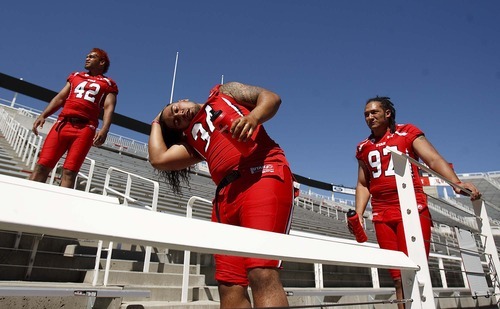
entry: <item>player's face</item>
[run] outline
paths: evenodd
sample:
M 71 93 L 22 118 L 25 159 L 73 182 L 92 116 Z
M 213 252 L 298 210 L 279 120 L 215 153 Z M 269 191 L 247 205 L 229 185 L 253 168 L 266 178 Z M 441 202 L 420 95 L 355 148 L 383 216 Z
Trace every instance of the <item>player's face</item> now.
M 389 120 L 390 112 L 389 110 L 384 111 L 382 107 L 380 102 L 372 101 L 366 105 L 364 114 L 366 123 L 371 130 L 386 130 L 389 124 Z
M 178 130 L 182 130 L 186 129 L 191 121 L 201 108 L 201 105 L 187 100 L 183 100 L 181 101 L 175 102 L 168 105 L 164 108 L 161 121 L 164 121 L 168 128 L 172 128 Z
M 95 69 L 99 68 L 101 66 L 100 62 L 101 62 L 99 55 L 95 52 L 90 52 L 86 57 L 85 64 L 84 68 L 88 70 Z

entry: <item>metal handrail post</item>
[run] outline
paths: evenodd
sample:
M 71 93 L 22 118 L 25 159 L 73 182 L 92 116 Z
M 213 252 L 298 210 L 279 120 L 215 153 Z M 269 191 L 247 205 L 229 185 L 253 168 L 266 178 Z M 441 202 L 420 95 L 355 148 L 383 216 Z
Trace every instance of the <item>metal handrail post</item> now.
M 442 285 L 443 288 L 448 288 L 448 286 L 445 272 L 443 258 L 439 257 L 438 258 L 438 266 L 440 274 Z
M 103 242 L 102 240 L 99 240 L 97 250 L 95 263 L 93 280 L 92 282 L 92 286 L 96 286 L 97 285 L 98 275 L 100 263 L 100 259 L 102 250 Z
M 380 282 L 378 270 L 377 268 L 372 267 L 371 269 L 372 287 L 375 288 L 380 288 Z
M 185 249 L 184 254 L 183 273 L 182 282 L 181 299 L 181 303 L 187 303 L 188 293 L 189 277 L 190 259 L 190 255 L 191 251 Z M 212 202 L 206 199 L 197 196 L 193 196 L 188 200 L 187 204 L 186 217 L 188 218 L 192 218 L 192 211 L 194 202 L 198 200 L 207 203 L 212 204 Z
M 317 289 L 321 289 L 324 287 L 323 274 L 323 264 L 319 263 L 314 263 L 315 282 L 315 286 Z
M 144 263 L 143 268 L 143 272 L 149 272 L 152 247 L 150 246 L 146 246 Z M 151 210 L 155 212 L 157 211 L 157 206 L 159 195 L 159 183 L 157 182 L 153 182 L 154 189 L 153 194 L 153 199 L 152 208 Z
M 498 253 L 492 233 L 491 228 L 484 201 L 479 199 L 472 202 L 473 208 L 476 215 L 476 219 L 479 229 L 479 233 L 485 236 L 483 245 L 484 247 L 484 251 L 486 254 L 486 259 L 489 265 L 493 265 L 494 269 L 490 269 L 491 278 L 493 283 L 495 296 L 500 294 L 500 288 L 498 284 L 495 284 L 494 278 L 500 270 L 500 262 Z
M 157 211 L 157 207 L 159 195 L 159 182 L 155 181 L 149 179 L 117 168 L 110 166 L 107 171 L 103 191 L 103 195 L 108 195 L 108 191 L 111 191 L 116 194 L 124 198 L 123 204 L 127 207 L 129 201 L 137 201 L 130 196 L 132 184 L 132 179 L 133 177 L 152 183 L 153 187 L 153 194 L 151 208 L 147 207 L 146 208 L 156 212 Z M 109 187 L 110 184 L 111 174 L 114 171 L 119 172 L 127 175 L 127 181 L 125 191 L 125 193 L 123 194 Z M 143 272 L 149 272 L 152 247 L 147 245 L 145 249 L 145 254 L 143 268 Z
M 113 249 L 113 241 L 110 241 L 108 246 L 107 253 L 106 263 L 104 276 L 103 285 L 106 286 L 107 286 L 109 275 L 110 268 L 111 262 L 112 253 Z
M 87 179 L 87 184 L 86 182 L 85 192 L 89 192 L 92 180 L 95 167 L 95 160 L 91 159 L 89 159 L 90 161 L 89 174 L 88 172 Z
M 35 168 L 36 160 L 37 162 L 36 158 L 38 158 L 38 155 L 40 151 L 42 143 L 43 138 L 39 135 L 37 139 L 38 141 L 35 151 L 32 158 L 33 159 L 32 162 L 31 168 L 32 170 Z
M 435 304 L 434 297 L 425 247 L 420 222 L 411 172 L 411 165 L 407 158 L 397 153 L 392 152 L 391 156 L 393 163 L 404 228 L 407 247 L 409 257 L 420 267 L 418 271 L 401 271 L 402 275 L 402 283 L 405 297 L 413 299 L 412 307 L 427 309 L 435 309 Z

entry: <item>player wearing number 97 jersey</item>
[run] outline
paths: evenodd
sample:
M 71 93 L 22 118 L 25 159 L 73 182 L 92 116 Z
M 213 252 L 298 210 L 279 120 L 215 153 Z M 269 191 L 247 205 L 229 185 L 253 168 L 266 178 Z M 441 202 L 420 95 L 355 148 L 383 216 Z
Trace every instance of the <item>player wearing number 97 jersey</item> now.
M 364 114 L 366 122 L 371 131 L 371 135 L 357 146 L 356 155 L 359 164 L 356 191 L 356 212 L 361 220 L 370 198 L 372 207 L 373 223 L 380 248 L 401 251 L 407 254 L 407 249 L 396 182 L 393 162 L 390 149 L 399 151 L 417 159 L 423 152 L 417 152 L 418 149 L 430 152 L 428 147 L 419 147 L 418 143 L 424 143 L 425 138 L 423 132 L 412 124 L 396 124 L 395 119 L 396 112 L 392 102 L 386 97 L 376 97 L 367 101 Z M 417 168 L 412 165 L 412 178 L 419 210 L 421 227 L 426 254 L 429 255 L 432 220 L 427 207 L 427 200 L 422 188 Z M 403 299 L 403 292 L 401 280 L 401 272 L 397 269 L 389 269 L 390 274 L 394 281 L 397 300 Z M 399 303 L 398 308 L 403 309 L 405 304 Z
M 386 208 L 400 208 L 393 163 L 390 149 L 397 150 L 419 160 L 413 150 L 412 143 L 417 137 L 425 135 L 420 129 L 411 124 L 397 124 L 394 134 L 389 131 L 380 139 L 376 140 L 371 136 L 357 145 L 356 158 L 364 163 L 369 172 L 369 190 L 371 194 L 371 203 L 373 214 L 373 220 L 377 221 Z M 427 200 L 423 190 L 422 184 L 419 176 L 418 169 L 415 165 L 411 165 L 412 171 L 413 184 L 417 200 L 417 204 L 420 211 L 427 208 Z
M 439 153 L 426 138 L 421 130 L 410 124 L 396 124 L 396 111 L 389 97 L 377 97 L 368 100 L 365 106 L 364 113 L 365 121 L 371 131 L 370 136 L 357 145 L 356 156 L 358 163 L 358 178 L 356 187 L 355 210 L 362 224 L 365 210 L 370 199 L 372 207 L 374 228 L 379 246 L 384 249 L 403 251 L 407 255 L 407 247 L 392 158 L 390 150 L 397 150 L 415 159 L 420 159 L 432 169 L 453 183 L 458 184 L 470 190 L 471 199 L 477 199 L 482 195 L 472 183 L 462 183 L 449 164 Z M 411 165 L 413 181 L 425 250 L 429 256 L 432 219 L 427 204 L 426 196 L 423 191 L 422 184 L 416 166 Z M 389 269 L 390 273 L 394 281 L 398 301 L 404 298 L 400 271 L 396 269 Z M 405 304 L 399 303 L 398 308 L 403 309 Z M 459 193 L 460 189 L 454 191 Z

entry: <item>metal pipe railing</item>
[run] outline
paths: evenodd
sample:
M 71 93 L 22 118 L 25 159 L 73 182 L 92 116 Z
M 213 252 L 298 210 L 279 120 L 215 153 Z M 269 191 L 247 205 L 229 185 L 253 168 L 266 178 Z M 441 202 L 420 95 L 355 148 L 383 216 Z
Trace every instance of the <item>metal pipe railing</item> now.
M 109 167 L 107 171 L 103 191 L 103 195 L 107 196 L 110 192 L 123 198 L 123 204 L 127 207 L 129 202 L 139 203 L 139 201 L 130 196 L 132 185 L 132 179 L 139 179 L 144 182 L 151 183 L 153 187 L 152 201 L 151 205 L 147 205 L 143 204 L 144 208 L 156 212 L 157 208 L 159 193 L 159 183 L 144 177 L 113 167 Z M 115 189 L 110 186 L 111 176 L 113 172 L 124 174 L 126 175 L 127 181 L 125 187 L 125 192 L 121 192 Z M 103 285 L 106 286 L 109 275 L 113 247 L 113 243 L 111 240 L 107 249 L 107 255 Z M 143 272 L 149 272 L 151 253 L 151 246 L 146 246 L 145 253 Z M 96 258 L 94 277 L 93 282 L 97 283 L 97 279 L 99 268 L 98 260 L 101 258 L 99 254 Z M 98 246 L 98 251 L 102 250 L 103 241 L 99 241 Z

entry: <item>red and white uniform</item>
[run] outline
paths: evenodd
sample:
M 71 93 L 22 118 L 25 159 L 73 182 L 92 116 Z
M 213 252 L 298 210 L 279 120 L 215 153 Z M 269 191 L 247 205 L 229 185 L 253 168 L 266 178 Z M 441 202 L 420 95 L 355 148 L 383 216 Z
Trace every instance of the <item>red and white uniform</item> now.
M 357 145 L 356 158 L 362 161 L 370 173 L 367 180 L 371 198 L 371 202 L 373 217 L 373 221 L 378 242 L 381 248 L 401 251 L 407 254 L 407 250 L 395 176 L 393 161 L 389 149 L 397 150 L 408 155 L 413 158 L 419 160 L 413 149 L 412 144 L 417 137 L 424 135 L 422 131 L 412 124 L 398 124 L 394 133 L 388 132 L 379 140 L 375 142 L 372 135 Z M 427 205 L 427 198 L 423 191 L 421 180 L 416 166 L 411 165 L 413 184 L 415 191 L 426 252 L 429 254 L 432 221 Z M 390 269 L 390 273 L 394 280 L 401 278 L 400 270 Z
M 373 214 L 373 221 L 381 220 L 379 213 L 383 212 L 388 208 L 400 208 L 394 169 L 390 149 L 397 150 L 408 155 L 413 158 L 419 160 L 413 150 L 412 143 L 418 137 L 425 134 L 413 124 L 398 124 L 394 133 L 388 131 L 383 138 L 376 142 L 370 137 L 358 144 L 356 154 L 356 158 L 362 161 L 369 171 L 369 179 L 367 179 L 371 196 L 371 203 Z M 417 204 L 420 210 L 427 208 L 427 200 L 424 193 L 417 166 L 411 165 L 412 173 L 413 183 L 417 199 Z
M 218 185 L 224 177 L 234 170 L 238 170 L 241 176 L 220 190 L 213 203 L 212 221 L 245 227 L 281 233 L 289 233 L 294 195 L 292 174 L 282 149 L 268 135 L 263 126 L 259 126 L 254 136 L 258 147 L 249 155 L 244 157 L 226 137 L 216 129 L 211 120 L 212 112 L 219 110 L 236 109 L 243 115 L 249 114 L 248 109 L 238 103 L 231 97 L 218 92 L 220 85 L 216 85 L 211 91 L 207 101 L 191 122 L 189 126 L 184 132 L 188 142 L 207 162 L 212 179 Z M 248 269 L 258 267 L 280 267 L 280 261 L 220 255 L 215 255 L 216 263 L 216 281 L 248 286 L 247 273 Z
M 71 89 L 69 95 L 66 99 L 63 109 L 58 117 L 76 117 L 90 120 L 90 125 L 98 126 L 98 117 L 103 106 L 107 93 L 114 93 L 118 94 L 118 88 L 116 83 L 111 78 L 101 75 L 95 76 L 91 76 L 85 72 L 75 72 L 70 74 L 67 80 L 71 84 Z
M 258 146 L 252 154 L 242 159 L 241 154 L 228 140 L 226 137 L 217 130 L 210 119 L 214 111 L 237 108 L 242 115 L 247 115 L 249 110 L 236 102 L 232 97 L 223 94 L 219 92 L 220 85 L 216 85 L 211 91 L 207 101 L 191 122 L 189 127 L 184 132 L 190 145 L 207 161 L 210 173 L 216 185 L 231 171 L 235 169 L 242 171 L 247 170 L 252 173 L 271 173 L 272 165 L 288 165 L 283 151 L 276 142 L 273 141 L 266 132 L 263 126 L 259 126 L 253 135 Z M 269 168 L 265 167 L 269 164 Z
M 63 168 L 76 172 L 79 171 L 92 145 L 98 123 L 98 117 L 104 104 L 106 97 L 109 93 L 113 93 L 118 94 L 118 88 L 115 82 L 111 79 L 102 75 L 96 76 L 91 76 L 84 72 L 76 72 L 69 75 L 67 80 L 70 84 L 70 92 L 64 103 L 62 111 L 59 115 L 58 120 L 54 125 L 47 136 L 41 151 L 39 159 L 37 163 L 51 169 L 55 166 L 64 153 L 67 152 Z

